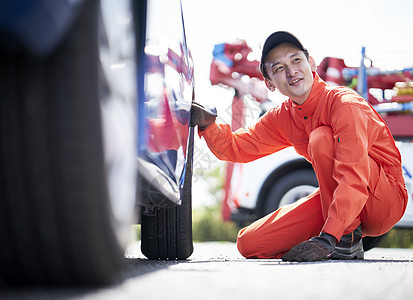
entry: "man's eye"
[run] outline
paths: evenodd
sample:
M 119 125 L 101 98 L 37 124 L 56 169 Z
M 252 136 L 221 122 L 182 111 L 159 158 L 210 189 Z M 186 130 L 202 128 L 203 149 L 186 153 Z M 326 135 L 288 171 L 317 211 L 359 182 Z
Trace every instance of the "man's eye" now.
M 281 72 L 280 71 L 284 68 L 281 66 L 279 66 L 273 69 L 273 73 Z
M 294 62 L 296 63 L 301 61 L 301 58 L 297 57 L 298 58 L 294 58 L 293 61 Z

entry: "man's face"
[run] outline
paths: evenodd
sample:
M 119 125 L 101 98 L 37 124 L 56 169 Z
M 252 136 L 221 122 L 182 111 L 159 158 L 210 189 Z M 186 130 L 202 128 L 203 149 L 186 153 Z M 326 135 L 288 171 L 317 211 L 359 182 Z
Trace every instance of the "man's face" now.
M 287 43 L 283 43 L 270 51 L 266 56 L 264 66 L 270 79 L 271 80 L 266 79 L 266 83 L 270 90 L 277 89 L 284 95 L 289 97 L 293 101 L 298 104 L 303 104 L 309 95 L 310 94 L 313 82 L 313 76 L 312 71 L 315 71 L 315 67 L 313 59 L 308 60 L 303 51 L 291 44 Z

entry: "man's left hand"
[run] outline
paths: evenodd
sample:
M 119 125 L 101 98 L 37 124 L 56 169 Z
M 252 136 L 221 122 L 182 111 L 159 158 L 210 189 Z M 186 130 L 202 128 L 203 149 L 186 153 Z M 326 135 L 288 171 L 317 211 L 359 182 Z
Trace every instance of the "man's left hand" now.
M 282 258 L 283 261 L 301 262 L 320 261 L 329 258 L 335 249 L 336 241 L 335 237 L 329 234 L 325 233 L 321 233 L 320 236 L 311 239 L 307 241 L 302 242 L 294 247 L 286 254 Z
M 200 130 L 203 131 L 207 129 L 212 123 L 214 123 L 217 117 L 217 112 L 216 108 L 211 109 L 200 104 L 195 102 L 193 102 L 191 106 L 191 117 L 190 124 L 193 128 L 194 127 L 198 125 Z

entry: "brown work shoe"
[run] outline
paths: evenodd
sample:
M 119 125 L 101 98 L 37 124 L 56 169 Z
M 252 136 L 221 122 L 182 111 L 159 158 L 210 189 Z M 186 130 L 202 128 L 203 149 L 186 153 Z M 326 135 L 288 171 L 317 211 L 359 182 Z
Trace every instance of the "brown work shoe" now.
M 303 262 L 318 261 L 323 260 L 327 258 L 329 254 L 329 250 L 324 245 L 312 240 L 302 242 L 295 246 L 286 254 L 282 258 L 283 261 L 298 262 Z

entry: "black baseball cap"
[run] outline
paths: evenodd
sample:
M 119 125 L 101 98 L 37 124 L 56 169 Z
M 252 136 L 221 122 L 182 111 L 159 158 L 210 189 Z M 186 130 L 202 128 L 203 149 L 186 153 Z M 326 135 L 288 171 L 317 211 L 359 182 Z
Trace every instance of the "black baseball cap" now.
M 266 39 L 266 40 L 263 47 L 262 52 L 260 67 L 261 72 L 265 78 L 269 78 L 269 77 L 266 72 L 264 66 L 264 61 L 267 54 L 274 48 L 278 46 L 283 43 L 288 43 L 292 44 L 296 46 L 305 53 L 308 58 L 308 51 L 294 35 L 288 32 L 284 31 L 278 31 L 273 33 Z

